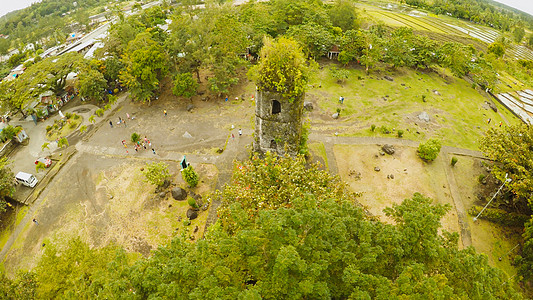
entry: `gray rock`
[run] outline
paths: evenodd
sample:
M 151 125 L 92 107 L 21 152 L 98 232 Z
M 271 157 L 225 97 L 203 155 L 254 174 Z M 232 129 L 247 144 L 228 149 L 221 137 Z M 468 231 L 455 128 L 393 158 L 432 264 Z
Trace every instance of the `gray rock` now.
M 186 108 L 187 111 L 189 112 L 195 108 L 193 104 L 188 104 Z
M 390 174 L 389 177 L 390 179 L 394 179 L 394 175 L 392 174 Z
M 209 205 L 208 203 L 205 203 L 201 208 L 202 211 L 206 211 L 208 209 Z
M 418 117 L 421 121 L 422 120 L 426 122 L 429 122 L 430 120 L 430 118 L 427 112 L 424 111 L 418 115 Z
M 382 156 L 386 155 L 385 154 L 385 152 L 381 151 L 378 153 Z
M 191 134 L 187 132 L 186 131 L 183 135 L 184 138 L 193 138 Z
M 436 95 L 441 96 L 441 95 L 438 91 L 434 89 L 434 90 L 431 91 Z
M 392 82 L 393 81 L 395 80 L 391 77 L 387 75 L 383 77 L 385 78 L 383 79 L 385 79 Z
M 199 229 L 199 227 L 197 226 L 196 225 L 193 231 L 195 234 Z
M 312 103 L 313 102 L 309 102 L 308 101 L 304 102 L 304 109 L 309 110 L 309 111 L 314 109 L 314 107 Z
M 181 201 L 186 199 L 187 197 L 187 191 L 180 187 L 176 187 L 172 189 L 171 194 L 172 192 L 172 197 L 176 200 Z
M 160 198 L 165 198 L 166 194 L 166 192 L 160 192 L 159 195 Z
M 386 145 L 383 145 L 381 149 L 386 153 L 390 155 L 394 154 L 395 152 L 394 146 L 389 144 L 384 144 Z
M 189 220 L 192 220 L 197 218 L 198 217 L 198 213 L 196 209 L 189 208 L 187 211 L 186 215 Z
M 332 116 L 333 119 L 338 119 L 339 117 L 339 113 L 334 113 Z
M 495 112 L 499 111 L 498 110 L 494 103 L 492 102 L 488 102 L 489 107 Z
M 380 168 L 376 166 L 374 169 L 377 173 L 378 172 L 380 171 Z

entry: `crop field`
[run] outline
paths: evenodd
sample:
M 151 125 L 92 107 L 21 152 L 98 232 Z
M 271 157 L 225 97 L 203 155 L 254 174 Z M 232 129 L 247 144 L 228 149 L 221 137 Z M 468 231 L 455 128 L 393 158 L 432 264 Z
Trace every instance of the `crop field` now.
M 430 37 L 445 41 L 450 41 L 461 42 L 467 44 L 472 44 L 479 50 L 484 50 L 488 44 L 492 43 L 500 36 L 500 32 L 492 28 L 478 25 L 448 16 L 438 16 L 415 10 L 409 7 L 395 4 L 389 4 L 377 6 L 372 6 L 368 4 L 359 4 L 360 8 L 364 9 L 364 14 L 374 21 L 381 22 L 386 25 L 397 27 L 403 26 L 412 28 L 413 30 L 421 33 L 430 32 Z M 525 46 L 519 45 L 510 45 L 507 50 L 507 54 L 518 59 L 526 59 L 533 60 L 533 52 Z M 479 45 L 484 43 L 484 46 Z

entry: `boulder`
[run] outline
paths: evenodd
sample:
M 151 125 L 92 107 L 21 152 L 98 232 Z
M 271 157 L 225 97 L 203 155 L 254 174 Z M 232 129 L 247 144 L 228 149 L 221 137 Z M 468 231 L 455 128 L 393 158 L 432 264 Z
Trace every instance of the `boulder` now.
M 438 96 L 442 96 L 441 95 L 438 91 L 434 89 L 435 90 L 432 90 L 433 93 Z
M 385 78 L 383 79 L 385 79 L 392 82 L 393 81 L 395 80 L 391 77 L 387 75 L 383 77 Z
M 166 192 L 160 192 L 159 195 L 160 198 L 165 198 L 166 194 Z
M 332 116 L 333 119 L 338 119 L 339 117 L 339 113 L 334 113 Z
M 418 115 L 418 117 L 421 121 L 422 120 L 426 122 L 429 122 L 430 120 L 430 118 L 427 112 L 424 111 Z
M 306 101 L 305 103 L 304 101 L 304 109 L 309 110 L 309 111 L 314 109 L 312 102 L 310 102 Z
M 205 203 L 201 208 L 202 211 L 206 211 L 208 209 L 209 205 L 209 203 Z
M 192 220 L 197 218 L 198 217 L 198 213 L 196 209 L 189 208 L 187 211 L 186 215 L 189 220 Z
M 374 169 L 377 173 L 378 172 L 380 171 L 380 168 L 376 166 Z
M 181 201 L 186 199 L 187 197 L 187 191 L 180 187 L 176 187 L 172 189 L 171 194 L 172 192 L 172 197 L 176 200 Z
M 196 199 L 196 203 L 198 207 L 202 207 L 203 205 L 203 201 L 201 199 L 200 197 L 200 199 Z
M 390 174 L 389 177 L 390 179 L 394 179 L 394 175 L 392 174 Z
M 389 144 L 384 144 L 386 145 L 383 145 L 381 149 L 386 153 L 390 155 L 394 154 L 395 152 L 394 146 Z
M 189 112 L 195 108 L 193 104 L 188 104 L 186 108 L 187 111 Z
M 192 135 L 190 133 L 186 132 L 183 134 L 184 139 L 185 138 L 192 138 Z

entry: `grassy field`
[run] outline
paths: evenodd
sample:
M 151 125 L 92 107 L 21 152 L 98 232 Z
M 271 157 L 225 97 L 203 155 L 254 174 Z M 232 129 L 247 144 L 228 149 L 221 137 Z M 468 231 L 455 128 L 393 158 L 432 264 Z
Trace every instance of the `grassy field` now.
M 368 75 L 361 68 L 348 68 L 350 75 L 346 83 L 340 84 L 328 74 L 332 66 L 339 67 L 333 62 L 323 62 L 323 67 L 311 83 L 311 87 L 307 93 L 306 99 L 315 102 L 317 107 L 312 118 L 312 129 L 326 133 L 338 132 L 339 135 L 354 136 L 396 136 L 397 130 L 404 130 L 403 138 L 419 141 L 432 137 L 440 138 L 444 145 L 478 150 L 478 139 L 491 127 L 501 124 L 515 124 L 520 121 L 497 102 L 498 112 L 493 112 L 485 102 L 492 99 L 482 95 L 465 80 L 454 77 L 445 70 L 433 71 L 417 71 L 409 69 L 387 70 L 374 70 Z M 417 116 L 426 111 L 430 118 L 429 122 L 422 121 Z M 340 118 L 334 121 L 330 116 L 340 108 Z M 338 103 L 339 95 L 346 99 L 343 104 Z M 370 131 L 372 125 L 377 126 L 375 132 Z M 385 80 L 384 76 L 392 77 L 393 81 Z M 486 124 L 490 117 L 492 123 Z M 382 133 L 388 129 L 390 134 Z

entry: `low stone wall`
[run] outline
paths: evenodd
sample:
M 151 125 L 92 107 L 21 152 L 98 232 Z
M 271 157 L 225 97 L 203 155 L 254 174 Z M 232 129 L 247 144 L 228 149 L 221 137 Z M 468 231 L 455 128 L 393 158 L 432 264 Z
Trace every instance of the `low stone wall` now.
M 9 155 L 19 144 L 13 141 L 14 140 L 9 140 L 0 150 L 0 157 L 3 157 Z

